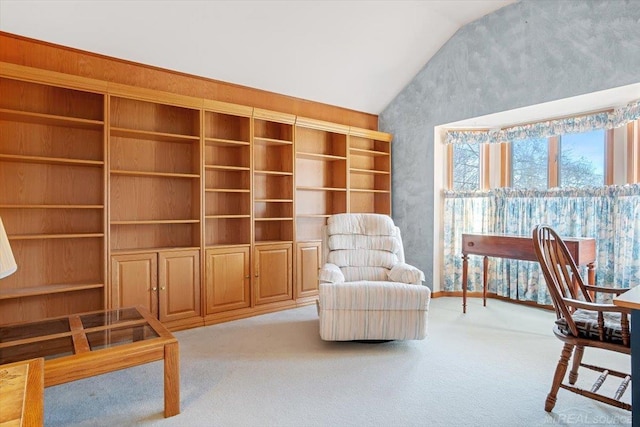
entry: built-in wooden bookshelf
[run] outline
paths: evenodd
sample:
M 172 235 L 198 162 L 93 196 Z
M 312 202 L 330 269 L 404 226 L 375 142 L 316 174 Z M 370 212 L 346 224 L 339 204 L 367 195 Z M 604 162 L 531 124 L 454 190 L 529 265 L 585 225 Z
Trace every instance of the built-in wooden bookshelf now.
M 205 257 L 205 314 L 214 319 L 216 314 L 251 307 L 251 298 L 250 254 L 252 239 L 252 165 L 251 158 L 252 136 L 252 121 L 253 108 L 205 100 L 204 111 L 204 179 Z
M 261 108 L 131 86 L 0 62 L 0 211 L 18 266 L 18 272 L 0 281 L 0 324 L 130 305 L 144 305 L 173 330 L 238 318 L 313 302 L 317 289 L 321 229 L 330 215 L 349 211 L 390 213 L 390 135 L 378 132 Z
M 217 102 L 206 102 L 204 114 L 204 135 L 205 213 L 205 247 L 235 245 L 251 245 L 251 218 L 252 214 L 251 193 L 251 116 L 253 111 L 251 107 L 236 106 Z
M 294 173 L 293 140 L 294 136 L 293 127 L 295 116 L 255 109 L 253 117 L 254 130 L 253 147 L 254 243 L 287 242 L 293 242 L 293 198 L 293 177 Z
M 381 132 L 352 128 L 349 132 L 349 195 L 350 199 L 349 212 L 376 213 L 391 214 L 391 135 Z
M 66 308 L 71 305 L 85 311 L 99 309 L 104 305 L 105 272 L 104 261 L 106 232 L 104 219 L 105 193 L 104 94 L 69 87 L 37 83 L 21 79 L 20 73 L 7 71 L 0 79 L 0 211 L 18 267 L 16 273 L 0 281 L 0 324 L 9 323 L 65 314 Z
M 321 239 L 321 229 L 328 217 L 334 214 L 347 212 L 347 141 L 348 127 L 326 122 L 304 118 L 298 118 L 296 124 L 296 241 L 309 241 Z
M 141 99 L 123 96 L 109 97 L 109 142 L 110 164 L 109 194 L 110 236 L 112 260 L 112 305 L 119 307 L 136 303 L 143 304 L 165 322 L 189 319 L 200 314 L 200 300 L 201 194 L 201 148 L 200 125 L 201 109 L 188 106 L 168 103 L 161 98 Z M 149 272 L 158 277 L 157 285 L 138 287 L 139 274 Z

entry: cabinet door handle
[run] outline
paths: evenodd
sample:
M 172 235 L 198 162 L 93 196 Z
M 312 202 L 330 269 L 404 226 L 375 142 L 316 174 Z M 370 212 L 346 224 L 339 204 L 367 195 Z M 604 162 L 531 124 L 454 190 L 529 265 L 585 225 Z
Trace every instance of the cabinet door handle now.
M 167 288 L 165 287 L 161 287 L 160 290 L 164 290 Z
M 156 292 L 154 291 L 157 291 L 157 287 L 153 287 L 152 290 L 152 291 Z
M 245 278 L 248 279 L 250 278 L 250 275 L 246 275 Z

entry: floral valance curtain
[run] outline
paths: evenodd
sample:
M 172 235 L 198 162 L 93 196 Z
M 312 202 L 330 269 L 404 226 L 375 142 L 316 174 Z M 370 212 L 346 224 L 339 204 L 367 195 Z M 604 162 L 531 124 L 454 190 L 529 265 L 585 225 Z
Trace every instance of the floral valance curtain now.
M 504 188 L 483 192 L 445 192 L 444 221 L 444 291 L 460 291 L 462 287 L 461 239 L 463 233 L 498 233 L 530 236 L 535 225 L 543 223 L 553 227 L 563 236 L 595 238 L 597 242 L 596 285 L 628 288 L 640 284 L 640 184 L 577 189 L 523 190 Z M 531 301 L 546 305 L 551 304 L 539 263 L 493 258 L 488 273 L 488 291 L 513 299 Z M 469 291 L 482 290 L 482 257 L 470 256 L 469 261 Z
M 510 127 L 502 129 L 497 129 L 470 131 L 457 131 L 453 130 L 447 131 L 445 140 L 446 144 L 459 143 L 497 143 L 536 138 L 546 138 L 558 135 L 586 132 L 601 129 L 611 129 L 622 126 L 640 118 L 640 99 L 610 112 L 602 112 L 576 117 L 572 117 Z

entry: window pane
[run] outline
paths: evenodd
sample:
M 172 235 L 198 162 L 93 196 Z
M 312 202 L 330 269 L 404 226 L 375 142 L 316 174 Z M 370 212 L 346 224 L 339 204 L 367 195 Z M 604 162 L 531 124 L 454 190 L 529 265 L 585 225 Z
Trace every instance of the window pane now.
M 548 185 L 548 140 L 545 138 L 531 138 L 533 139 L 521 140 L 512 142 L 512 182 L 511 186 L 515 188 L 532 189 L 546 189 Z
M 479 190 L 480 150 L 480 144 L 455 144 L 453 148 L 453 190 Z
M 563 135 L 560 139 L 561 154 L 560 163 L 560 185 L 566 187 L 600 186 L 604 186 L 604 148 L 605 132 L 603 129 L 584 133 Z

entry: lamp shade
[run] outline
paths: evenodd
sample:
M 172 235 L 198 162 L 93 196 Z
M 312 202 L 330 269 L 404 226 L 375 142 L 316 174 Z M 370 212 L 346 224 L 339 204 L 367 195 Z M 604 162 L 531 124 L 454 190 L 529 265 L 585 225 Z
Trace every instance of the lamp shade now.
M 1 217 L 0 220 L 0 279 L 8 276 L 14 273 L 17 269 L 17 265 L 15 260 L 10 246 L 8 237 L 4 228 Z

